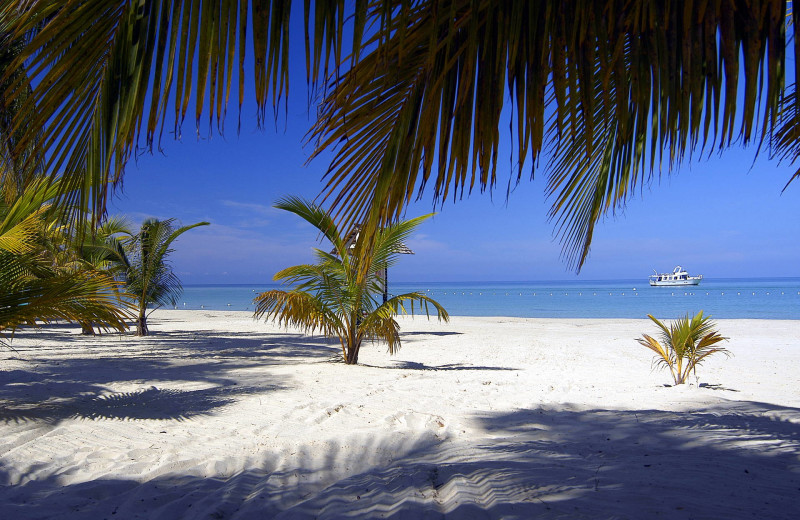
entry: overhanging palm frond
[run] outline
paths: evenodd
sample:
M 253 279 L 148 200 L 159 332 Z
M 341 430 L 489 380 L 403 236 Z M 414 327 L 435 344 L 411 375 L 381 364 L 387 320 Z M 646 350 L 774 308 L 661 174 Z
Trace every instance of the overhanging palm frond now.
M 770 137 L 771 151 L 781 160 L 786 160 L 794 164 L 800 157 L 800 107 L 796 101 L 800 94 L 797 90 L 797 84 L 793 84 L 787 89 L 787 93 L 781 101 L 777 127 Z M 784 187 L 784 191 L 788 188 L 789 184 L 800 177 L 800 168 L 798 168 Z
M 783 89 L 785 61 L 785 1 L 770 1 L 746 5 L 734 0 L 685 3 L 611 0 L 596 2 L 507 2 L 455 0 L 446 2 L 422 2 L 409 9 L 402 28 L 397 17 L 390 39 L 381 32 L 369 44 L 376 46 L 342 78 L 337 78 L 313 133 L 318 152 L 335 147 L 336 154 L 329 170 L 327 192 L 338 217 L 347 223 L 365 221 L 373 231 L 398 218 L 407 204 L 432 187 L 434 204 L 476 189 L 491 189 L 497 182 L 497 158 L 504 113 L 511 114 L 512 161 L 518 166 L 508 182 L 520 181 L 526 164 L 536 164 L 546 143 L 558 140 L 562 161 L 557 160 L 550 189 L 556 197 L 553 212 L 565 243 L 567 258 L 578 267 L 584 262 L 594 223 L 611 209 L 624 202 L 632 187 L 645 182 L 664 157 L 670 165 L 688 152 L 728 146 L 740 138 L 744 143 L 767 133 L 774 123 Z
M 120 179 L 127 161 L 141 139 L 148 150 L 159 143 L 165 128 L 179 136 L 185 116 L 193 114 L 199 134 L 201 117 L 206 114 L 210 131 L 223 129 L 229 98 L 238 93 L 239 112 L 244 100 L 247 54 L 252 52 L 254 93 L 260 126 L 264 121 L 270 99 L 275 107 L 289 93 L 289 31 L 293 0 L 202 2 L 195 0 L 67 0 L 60 2 L 37 0 L 29 2 L 4 2 L 0 10 L 0 57 L 11 55 L 3 98 L 20 106 L 14 117 L 14 129 L 28 128 L 13 148 L 14 157 L 20 160 L 33 139 L 41 139 L 45 171 L 62 173 L 65 180 L 62 195 L 102 213 L 108 192 L 105 188 Z M 360 0 L 349 6 L 342 2 L 305 3 L 305 15 L 308 79 L 312 84 L 332 66 L 335 71 L 344 60 L 342 53 L 345 18 L 354 15 L 347 26 L 355 34 L 351 46 L 357 53 L 366 21 L 366 1 Z M 27 74 L 10 75 L 14 70 L 25 70 Z M 239 85 L 233 85 L 233 72 L 237 73 Z

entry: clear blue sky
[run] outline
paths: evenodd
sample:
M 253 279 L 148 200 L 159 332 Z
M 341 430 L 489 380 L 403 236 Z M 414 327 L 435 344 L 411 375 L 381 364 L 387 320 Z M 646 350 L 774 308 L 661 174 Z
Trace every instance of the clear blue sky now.
M 589 260 L 578 276 L 560 258 L 561 247 L 546 216 L 549 205 L 544 196 L 544 169 L 535 182 L 523 181 L 506 202 L 505 190 L 510 172 L 501 168 L 509 159 L 500 157 L 498 189 L 492 195 L 476 193 L 458 202 L 447 201 L 435 217 L 424 223 L 408 244 L 417 254 L 404 257 L 389 277 L 396 281 L 506 281 L 644 278 L 654 270 L 667 271 L 679 264 L 708 278 L 800 276 L 800 180 L 780 194 L 795 168 L 768 161 L 766 152 L 753 164 L 754 149 L 735 148 L 718 157 L 683 165 L 678 173 L 660 178 L 629 202 L 624 212 L 608 218 L 597 227 Z M 296 216 L 271 208 L 275 201 L 286 194 L 315 198 L 323 188 L 322 175 L 328 165 L 324 157 L 306 165 L 311 149 L 303 145 L 305 134 L 313 122 L 307 113 L 304 66 L 293 71 L 288 117 L 262 131 L 256 128 L 254 100 L 246 95 L 240 136 L 236 134 L 236 102 L 232 99 L 224 138 L 216 133 L 208 140 L 208 125 L 201 125 L 201 140 L 196 137 L 191 115 L 183 126 L 181 142 L 164 132 L 163 153 L 145 154 L 129 164 L 122 190 L 110 206 L 110 214 L 126 214 L 137 224 L 147 217 L 178 218 L 184 225 L 207 219 L 212 225 L 190 231 L 178 238 L 172 264 L 184 283 L 268 283 L 278 269 L 312 260 L 311 249 L 318 245 L 316 232 Z M 430 193 L 408 209 L 408 218 L 433 211 Z M 291 50 L 300 65 L 304 63 L 302 43 Z
M 271 208 L 276 199 L 289 194 L 314 198 L 324 186 L 320 180 L 327 164 L 323 158 L 305 166 L 310 150 L 301 144 L 308 124 L 303 100 L 298 113 L 292 114 L 287 131 L 256 130 L 254 122 L 245 120 L 240 137 L 233 132 L 199 141 L 185 129 L 183 141 L 164 140 L 165 154 L 145 155 L 129 165 L 122 192 L 111 205 L 111 213 L 125 213 L 138 223 L 145 217 L 176 218 L 187 224 L 207 219 L 213 225 L 193 230 L 177 240 L 173 264 L 184 283 L 256 283 L 270 281 L 277 269 L 309 261 L 318 235 L 296 216 Z M 734 148 L 721 157 L 685 165 L 677 174 L 663 178 L 630 201 L 623 213 L 605 220 L 596 231 L 591 254 L 580 279 L 645 278 L 653 269 L 670 270 L 678 263 L 707 277 L 768 276 L 800 276 L 800 181 L 780 192 L 793 170 L 761 158 L 751 168 L 753 152 Z M 500 169 L 500 186 L 492 196 L 477 193 L 456 203 L 448 201 L 435 217 L 422 225 L 409 244 L 417 255 L 404 257 L 391 275 L 398 281 L 545 280 L 576 279 L 560 257 L 560 244 L 553 237 L 553 225 L 548 221 L 543 179 L 522 182 L 506 202 L 505 189 L 508 173 Z M 429 196 L 407 209 L 409 218 L 432 210 Z

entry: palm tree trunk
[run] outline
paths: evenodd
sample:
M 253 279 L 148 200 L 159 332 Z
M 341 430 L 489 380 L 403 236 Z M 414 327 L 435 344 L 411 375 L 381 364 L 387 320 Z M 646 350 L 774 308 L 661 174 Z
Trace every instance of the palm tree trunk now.
M 347 357 L 345 361 L 347 365 L 354 365 L 358 364 L 358 356 L 360 348 L 360 341 L 356 344 L 351 344 L 351 347 L 349 348 Z
M 146 307 L 142 307 L 144 308 L 140 308 L 139 313 L 137 320 L 137 330 L 136 332 L 137 336 L 144 336 L 148 335 L 148 330 L 146 320 Z
M 95 335 L 95 333 L 92 325 L 90 321 L 89 323 L 81 323 L 81 324 L 82 332 L 81 330 L 82 335 Z

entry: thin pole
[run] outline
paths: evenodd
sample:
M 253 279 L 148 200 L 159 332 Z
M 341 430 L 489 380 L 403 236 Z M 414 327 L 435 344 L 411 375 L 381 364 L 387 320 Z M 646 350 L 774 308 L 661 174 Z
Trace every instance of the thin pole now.
M 384 284 L 383 301 L 384 305 L 387 302 L 388 298 L 388 265 L 384 267 Z

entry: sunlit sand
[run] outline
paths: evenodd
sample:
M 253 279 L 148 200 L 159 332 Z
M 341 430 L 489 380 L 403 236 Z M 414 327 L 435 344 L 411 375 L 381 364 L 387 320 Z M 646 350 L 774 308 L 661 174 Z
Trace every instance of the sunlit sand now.
M 734 357 L 709 358 L 687 385 L 669 388 L 669 373 L 651 370 L 651 353 L 634 341 L 644 332 L 655 333 L 648 320 L 577 320 L 455 317 L 448 323 L 402 318 L 403 348 L 393 357 L 379 344 L 364 346 L 358 366 L 344 366 L 337 342 L 254 321 L 247 312 L 157 311 L 149 322 L 153 336 L 81 336 L 79 327 L 64 325 L 18 332 L 10 349 L 0 350 L 0 518 L 50 518 L 780 518 L 794 518 L 800 506 L 800 321 L 720 320 L 718 324 Z

